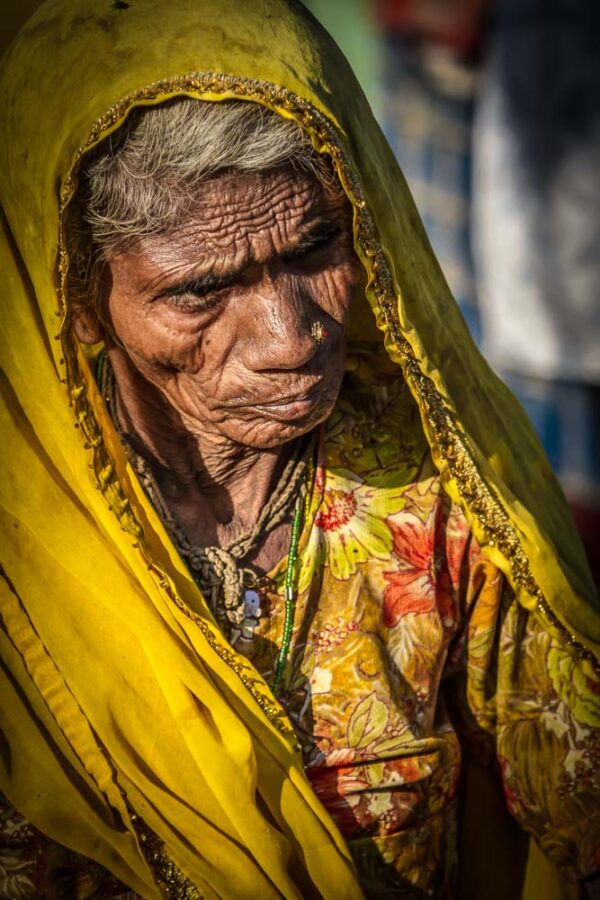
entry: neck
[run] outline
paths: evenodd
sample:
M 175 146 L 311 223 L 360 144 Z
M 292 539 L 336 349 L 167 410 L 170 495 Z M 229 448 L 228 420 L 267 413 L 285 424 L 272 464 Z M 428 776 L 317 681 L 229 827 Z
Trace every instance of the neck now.
M 127 435 L 136 451 L 146 459 L 169 508 L 180 523 L 189 542 L 205 546 L 222 546 L 246 531 L 256 522 L 272 491 L 290 454 L 290 445 L 265 450 L 241 445 L 214 431 L 199 429 L 184 420 L 167 402 L 159 390 L 140 377 L 126 356 L 116 349 L 108 353 L 115 380 L 115 412 L 120 430 Z

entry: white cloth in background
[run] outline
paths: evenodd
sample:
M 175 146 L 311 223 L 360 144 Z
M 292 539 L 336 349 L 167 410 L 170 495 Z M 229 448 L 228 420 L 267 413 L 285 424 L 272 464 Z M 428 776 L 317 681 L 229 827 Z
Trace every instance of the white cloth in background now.
M 583 94 L 590 88 L 590 77 L 581 79 L 579 71 L 555 71 L 549 97 L 544 92 L 539 55 L 532 44 L 528 54 L 527 35 L 516 28 L 504 35 L 503 51 L 492 54 L 484 81 L 476 121 L 474 144 L 473 238 L 483 335 L 483 351 L 497 370 L 548 379 L 558 379 L 600 385 L 600 118 L 592 111 L 581 131 L 569 133 L 569 103 L 586 102 Z M 577 67 L 577 53 L 568 53 L 567 58 Z M 505 67 L 512 64 L 508 92 Z M 563 41 L 573 41 L 567 27 Z

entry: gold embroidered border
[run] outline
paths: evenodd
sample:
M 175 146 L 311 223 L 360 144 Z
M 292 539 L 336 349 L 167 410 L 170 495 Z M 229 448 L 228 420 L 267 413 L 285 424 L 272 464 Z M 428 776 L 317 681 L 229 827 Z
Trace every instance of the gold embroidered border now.
M 190 880 L 181 872 L 168 855 L 164 843 L 150 830 L 146 824 L 136 813 L 132 813 L 130 818 L 137 835 L 143 855 L 151 869 L 158 889 L 167 900 L 202 900 L 202 895 Z
M 62 340 L 69 395 L 75 410 L 76 424 L 83 432 L 87 446 L 93 449 L 93 466 L 98 483 L 125 531 L 136 536 L 148 567 L 158 576 L 160 585 L 181 610 L 196 623 L 210 646 L 238 676 L 267 718 L 288 740 L 294 737 L 284 712 L 257 685 L 261 683 L 238 655 L 219 640 L 207 622 L 194 614 L 172 589 L 164 574 L 150 559 L 139 523 L 119 482 L 86 393 L 85 383 L 78 366 L 74 340 L 67 323 L 66 281 L 68 266 L 65 237 L 65 211 L 76 189 L 76 168 L 83 154 L 120 123 L 133 105 L 156 101 L 168 95 L 185 94 L 252 100 L 293 118 L 301 124 L 320 150 L 331 156 L 355 211 L 358 242 L 371 270 L 373 294 L 382 313 L 385 326 L 397 349 L 405 379 L 426 412 L 424 426 L 431 434 L 465 505 L 477 522 L 488 546 L 496 546 L 508 562 L 515 584 L 534 598 L 538 611 L 580 658 L 589 662 L 600 675 L 600 665 L 594 656 L 568 631 L 548 605 L 533 576 L 529 562 L 510 519 L 485 482 L 455 423 L 452 411 L 448 408 L 431 379 L 421 372 L 411 346 L 404 336 L 399 323 L 396 297 L 386 258 L 379 244 L 359 179 L 332 123 L 309 103 L 286 89 L 265 82 L 220 74 L 198 73 L 165 79 L 135 91 L 115 103 L 92 127 L 84 143 L 76 152 L 70 172 L 61 190 L 59 210 L 58 311 L 64 325 L 57 338 Z

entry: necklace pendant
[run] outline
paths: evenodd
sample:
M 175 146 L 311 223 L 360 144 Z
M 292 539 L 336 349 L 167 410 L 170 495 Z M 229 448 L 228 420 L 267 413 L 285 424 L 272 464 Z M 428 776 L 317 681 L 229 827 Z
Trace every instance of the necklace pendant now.
M 243 640 L 252 640 L 254 635 L 254 631 L 258 624 L 259 618 L 261 614 L 260 597 L 257 591 L 253 589 L 247 589 L 243 592 L 244 612 L 244 617 L 239 626 L 239 634 Z
M 260 603 L 260 595 L 256 590 L 252 589 L 245 590 L 243 595 L 244 599 L 244 612 L 246 618 L 258 618 L 261 612 Z

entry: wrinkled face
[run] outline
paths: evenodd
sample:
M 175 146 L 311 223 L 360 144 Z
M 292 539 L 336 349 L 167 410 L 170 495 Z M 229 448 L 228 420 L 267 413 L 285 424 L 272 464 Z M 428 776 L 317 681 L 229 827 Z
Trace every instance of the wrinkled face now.
M 144 239 L 139 247 L 108 259 L 109 279 L 108 311 L 114 334 L 142 380 L 155 386 L 191 432 L 211 431 L 244 445 L 264 448 L 277 446 L 306 432 L 328 417 L 338 393 L 344 368 L 346 317 L 362 276 L 352 245 L 350 209 L 346 198 L 332 199 L 312 177 L 283 168 L 262 174 L 225 175 L 199 187 L 192 212 L 171 234 Z M 323 343 L 316 343 L 311 333 L 317 323 L 327 335 Z

